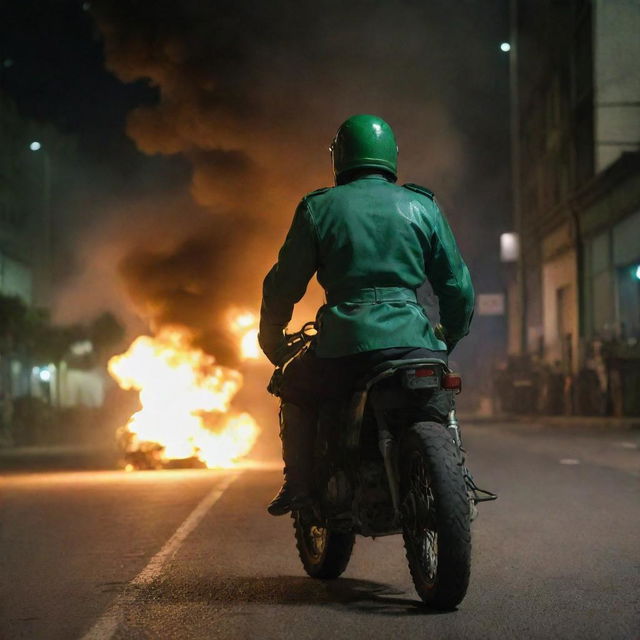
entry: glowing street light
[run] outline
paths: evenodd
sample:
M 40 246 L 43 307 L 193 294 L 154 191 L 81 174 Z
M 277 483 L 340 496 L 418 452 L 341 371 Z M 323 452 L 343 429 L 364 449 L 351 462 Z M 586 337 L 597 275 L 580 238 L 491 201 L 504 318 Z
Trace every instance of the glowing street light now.
M 500 234 L 500 256 L 501 262 L 507 263 L 508 262 L 517 262 L 519 257 L 520 249 L 519 235 L 514 232 L 509 232 Z
M 507 51 L 508 53 L 511 49 L 511 46 L 509 42 L 502 42 L 500 45 L 500 50 L 506 53 Z
M 640 280 L 640 264 L 636 267 L 635 272 L 635 278 L 638 280 Z
M 37 296 L 43 299 L 48 298 L 50 294 L 52 283 L 52 237 L 51 198 L 51 175 L 52 171 L 50 154 L 46 146 L 43 146 L 41 142 L 37 140 L 32 140 L 27 147 L 33 152 L 38 152 L 38 155 L 42 162 L 42 260 L 42 265 L 39 271 L 43 272 L 38 278 L 38 288 L 42 289 L 42 293 Z

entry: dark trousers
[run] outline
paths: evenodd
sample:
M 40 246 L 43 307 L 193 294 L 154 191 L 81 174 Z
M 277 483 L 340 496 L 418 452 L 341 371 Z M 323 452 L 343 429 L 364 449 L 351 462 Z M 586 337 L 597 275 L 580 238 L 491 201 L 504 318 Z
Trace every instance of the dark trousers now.
M 348 399 L 353 391 L 357 381 L 378 365 L 390 360 L 426 358 L 436 358 L 447 363 L 447 354 L 443 351 L 433 351 L 422 348 L 392 348 L 365 352 L 337 358 L 318 358 L 313 349 L 309 349 L 293 361 L 285 368 L 280 393 L 283 403 L 291 403 L 316 415 L 320 405 L 325 402 L 338 402 Z M 420 420 L 446 423 L 448 414 L 453 407 L 453 392 L 442 390 L 420 394 L 419 403 Z

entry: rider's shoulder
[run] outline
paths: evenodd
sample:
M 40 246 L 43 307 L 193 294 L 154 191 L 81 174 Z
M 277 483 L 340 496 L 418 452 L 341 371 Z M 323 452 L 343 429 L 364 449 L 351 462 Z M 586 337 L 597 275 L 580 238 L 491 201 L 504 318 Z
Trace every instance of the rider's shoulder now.
M 331 190 L 331 187 L 323 187 L 306 194 L 302 199 L 303 201 L 309 199 L 313 198 L 322 194 L 326 193 Z
M 402 189 L 403 188 L 419 193 L 426 196 L 433 201 L 435 197 L 434 192 L 426 187 L 413 183 L 406 183 L 402 185 Z

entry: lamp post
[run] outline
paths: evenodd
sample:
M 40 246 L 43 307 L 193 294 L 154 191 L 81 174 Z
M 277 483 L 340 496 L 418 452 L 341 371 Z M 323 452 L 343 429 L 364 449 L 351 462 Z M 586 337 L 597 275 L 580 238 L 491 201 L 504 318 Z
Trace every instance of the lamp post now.
M 510 42 L 501 42 L 500 47 L 501 51 L 509 55 L 510 128 L 512 205 L 514 230 L 517 237 L 518 249 L 516 261 L 515 295 L 515 319 L 518 323 L 517 338 L 517 351 L 523 355 L 527 350 L 527 312 L 525 279 L 523 231 L 521 201 L 520 134 L 518 71 L 517 61 L 518 45 L 517 31 L 518 25 L 518 0 L 509 0 Z
M 52 240 L 51 190 L 52 186 L 51 173 L 52 175 L 51 162 L 51 158 L 48 152 L 39 141 L 35 140 L 29 144 L 29 149 L 33 152 L 41 154 L 42 158 L 42 229 L 41 244 L 42 256 L 39 267 L 39 298 L 47 305 L 50 301 L 52 282 L 53 259 Z

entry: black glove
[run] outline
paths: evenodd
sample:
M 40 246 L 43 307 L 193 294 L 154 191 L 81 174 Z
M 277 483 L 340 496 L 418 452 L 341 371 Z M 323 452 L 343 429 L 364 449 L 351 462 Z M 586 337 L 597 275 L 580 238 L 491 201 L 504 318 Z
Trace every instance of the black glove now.
M 286 362 L 288 354 L 288 346 L 284 331 L 282 327 L 272 325 L 267 327 L 261 326 L 258 338 L 260 346 L 267 357 L 276 367 L 280 367 Z

